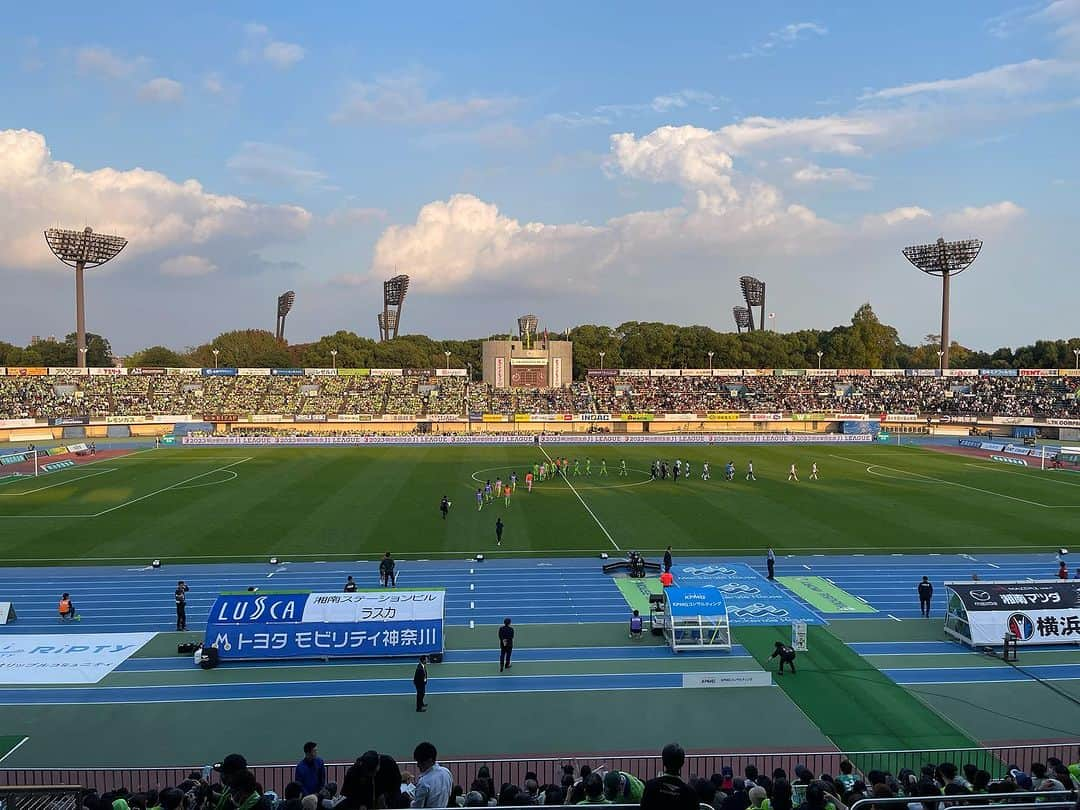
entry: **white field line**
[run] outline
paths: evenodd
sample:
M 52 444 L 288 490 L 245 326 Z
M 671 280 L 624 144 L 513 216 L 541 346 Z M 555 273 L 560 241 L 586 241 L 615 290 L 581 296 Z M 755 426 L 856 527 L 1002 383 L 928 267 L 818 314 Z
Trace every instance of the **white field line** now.
M 6 753 L 0 758 L 0 764 L 7 759 L 17 750 L 29 740 L 29 736 L 24 736 L 19 743 L 14 746 Z
M 1045 504 L 952 481 L 946 480 L 907 470 L 877 464 L 866 466 L 867 473 L 874 476 L 873 469 L 881 469 L 907 476 L 911 476 L 911 481 L 915 483 L 922 481 L 944 484 L 977 492 L 995 497 L 1006 499 L 1042 508 L 1076 508 L 1071 506 L 1062 507 Z M 865 461 L 833 454 L 830 453 L 831 457 L 857 464 L 864 465 Z
M 56 487 L 63 486 L 82 480 L 104 474 L 117 471 L 116 468 L 104 468 L 75 478 L 69 478 L 52 484 L 21 492 L 17 492 L 13 493 L 9 492 L 0 493 L 0 497 L 19 497 L 33 494 L 51 489 Z
M 561 477 L 571 490 L 588 513 L 597 524 L 615 549 L 621 551 L 621 549 L 611 535 L 584 500 L 564 474 Z M 541 444 L 540 448 L 550 463 L 553 460 Z
M 96 513 L 93 517 L 99 517 L 117 510 L 134 504 L 157 495 L 182 486 L 188 483 L 218 472 L 220 472 L 251 460 L 254 457 L 244 457 L 230 464 L 210 470 L 188 478 L 176 483 L 130 500 Z
M 1042 482 L 1050 482 L 1057 483 L 1072 487 L 1080 487 L 1080 482 L 1076 482 L 1066 481 L 1062 479 L 1048 476 L 1038 473 L 1027 473 L 1019 469 L 1013 469 L 1011 465 L 995 464 L 990 465 L 986 464 L 980 464 L 970 463 L 965 466 L 977 469 L 997 472 L 1006 474 L 1017 475 L 1031 479 L 1036 479 Z

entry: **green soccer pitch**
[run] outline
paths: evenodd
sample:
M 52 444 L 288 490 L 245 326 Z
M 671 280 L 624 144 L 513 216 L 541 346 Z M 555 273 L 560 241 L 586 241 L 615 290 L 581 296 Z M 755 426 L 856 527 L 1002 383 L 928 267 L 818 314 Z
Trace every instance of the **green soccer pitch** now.
M 198 561 L 258 559 L 272 555 L 295 560 L 349 558 L 390 549 L 397 555 L 436 558 L 481 552 L 498 555 L 575 555 L 623 550 L 656 551 L 674 542 L 683 552 L 759 554 L 769 544 L 778 552 L 887 552 L 1020 550 L 1045 547 L 1075 535 L 1080 523 L 1080 476 L 1001 464 L 974 457 L 889 445 L 554 446 L 548 450 L 581 462 L 582 476 L 545 481 L 526 494 L 523 475 L 545 456 L 539 447 L 190 448 L 150 450 L 109 458 L 35 478 L 5 479 L 0 486 L 1 563 L 113 562 L 154 558 Z M 516 470 L 520 483 L 508 509 L 499 498 L 477 511 L 474 491 L 486 479 L 506 478 Z M 659 457 L 671 462 L 677 455 L 693 465 L 690 479 L 649 481 L 650 462 Z M 501 516 L 506 526 L 502 548 L 495 549 L 494 522 Z M 440 519 L 439 500 L 445 493 L 453 503 L 447 521 Z M 734 482 L 723 481 L 723 465 L 730 459 L 737 465 Z M 786 481 L 789 464 L 798 464 L 800 482 Z M 758 481 L 745 481 L 746 464 L 752 458 Z M 808 481 L 811 462 L 819 464 L 820 481 Z M 712 481 L 700 480 L 704 461 L 711 463 Z M 592 476 L 584 476 L 585 459 L 591 457 Z M 607 461 L 608 476 L 600 476 L 601 460 Z M 628 475 L 618 474 L 625 459 Z

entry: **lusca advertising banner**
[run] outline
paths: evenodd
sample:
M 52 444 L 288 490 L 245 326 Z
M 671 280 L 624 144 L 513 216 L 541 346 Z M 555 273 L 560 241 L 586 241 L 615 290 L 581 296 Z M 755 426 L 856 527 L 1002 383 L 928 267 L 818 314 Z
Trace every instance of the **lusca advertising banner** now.
M 210 612 L 204 645 L 217 647 L 221 660 L 242 660 L 284 658 L 304 658 L 414 656 L 443 652 L 444 590 L 377 590 L 352 593 L 258 592 L 225 593 L 218 597 Z

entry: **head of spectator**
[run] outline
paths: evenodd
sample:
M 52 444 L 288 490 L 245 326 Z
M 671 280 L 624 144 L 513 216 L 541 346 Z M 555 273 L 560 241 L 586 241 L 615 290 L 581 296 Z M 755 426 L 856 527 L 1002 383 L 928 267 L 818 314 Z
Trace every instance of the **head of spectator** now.
M 1018 769 L 1014 768 L 1009 771 L 1009 776 L 1012 777 L 1013 782 L 1022 790 L 1029 791 L 1034 789 L 1032 777 Z
M 586 801 L 588 803 L 606 803 L 604 792 L 604 780 L 598 772 L 592 772 L 584 779 L 584 786 Z
M 678 776 L 680 773 L 685 763 L 685 752 L 681 745 L 674 743 L 668 743 L 662 750 L 661 756 L 664 770 L 666 774 Z
M 749 781 L 757 782 L 759 774 L 758 768 L 752 764 L 747 764 L 744 769 L 744 777 Z
M 560 805 L 565 802 L 566 792 L 561 788 L 552 785 L 546 788 L 543 798 L 543 805 Z
M 178 810 L 184 801 L 184 793 L 180 790 L 176 788 L 168 788 L 160 792 L 158 799 L 162 810 Z
M 782 768 L 775 768 L 772 773 L 772 778 L 774 782 L 779 779 L 787 779 L 787 775 L 786 771 Z
M 940 777 L 940 781 L 944 784 L 951 782 L 955 780 L 958 772 L 956 765 L 950 762 L 943 762 L 938 767 L 938 772 Z
M 1059 761 L 1054 765 L 1053 774 L 1053 778 L 1061 782 L 1066 789 L 1074 789 L 1076 785 L 1069 769 L 1064 763 Z
M 540 793 L 540 787 L 535 774 L 526 773 L 526 778 L 523 783 L 524 792 L 528 793 L 534 799 L 538 797 Z
M 231 782 L 237 774 L 247 769 L 247 762 L 245 757 L 237 753 L 232 753 L 225 757 L 223 761 L 219 764 L 214 766 L 214 770 L 220 774 L 222 784 L 227 787 L 231 784 Z
M 792 790 L 790 782 L 785 777 L 775 778 L 774 776 L 771 806 L 774 810 L 792 810 Z
M 958 782 L 954 781 L 946 784 L 943 789 L 944 795 L 948 796 L 965 795 L 970 792 L 968 788 Z
M 700 804 L 710 805 L 714 805 L 717 795 L 717 790 L 711 781 L 703 778 L 695 778 L 690 781 L 690 786 L 694 791 Z
M 763 801 L 767 798 L 767 794 L 764 788 L 760 786 L 756 786 L 751 788 L 748 794 L 750 802 L 750 807 L 753 810 L 759 810 Z
M 485 795 L 481 792 L 473 790 L 466 794 L 464 800 L 464 807 L 487 807 L 488 801 Z
M 315 794 L 311 794 L 304 797 L 301 803 L 302 810 L 318 810 L 319 806 L 319 797 Z
M 309 764 L 314 763 L 318 756 L 317 742 L 309 741 L 303 745 L 304 758 Z
M 1040 762 L 1033 762 L 1030 767 L 1030 772 L 1033 779 L 1041 780 L 1047 778 L 1048 770 L 1046 765 Z M 1011 769 L 1014 766 L 1010 766 Z
M 516 799 L 520 789 L 515 785 L 506 782 L 500 789 L 497 802 L 498 806 L 514 806 L 516 803 Z
M 238 807 L 242 807 L 252 796 L 258 792 L 257 782 L 253 773 L 246 769 L 237 772 L 233 775 L 229 784 L 230 796 L 234 804 Z
M 293 781 L 284 786 L 283 797 L 285 801 L 294 800 L 298 800 L 303 798 L 303 790 L 302 786 L 299 782 Z
M 421 773 L 428 771 L 436 764 L 437 756 L 437 749 L 432 743 L 425 741 L 418 744 L 415 748 L 413 754 L 414 760 Z

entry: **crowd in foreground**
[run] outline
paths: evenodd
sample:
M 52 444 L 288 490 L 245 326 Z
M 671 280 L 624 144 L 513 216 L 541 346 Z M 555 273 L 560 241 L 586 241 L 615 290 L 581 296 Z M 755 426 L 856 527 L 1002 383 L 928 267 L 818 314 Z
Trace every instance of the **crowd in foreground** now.
M 133 793 L 123 788 L 106 794 L 88 793 L 83 802 L 84 810 L 380 810 L 384 808 L 425 808 L 608 804 L 639 805 L 645 810 L 846 810 L 860 800 L 908 799 L 905 810 L 923 810 L 986 802 L 981 796 L 992 794 L 1016 794 L 1016 800 L 1047 800 L 1076 802 L 1080 782 L 1080 763 L 1068 765 L 1055 757 L 1031 765 L 1028 773 L 1010 764 L 996 775 L 968 763 L 960 767 L 950 762 L 922 765 L 918 772 L 905 768 L 894 774 L 879 769 L 861 773 L 850 760 L 841 760 L 837 774 L 817 774 L 798 764 L 790 774 L 779 767 L 766 774 L 751 763 L 737 776 L 728 765 L 715 774 L 684 774 L 686 754 L 678 744 L 667 744 L 661 754 L 663 773 L 653 775 L 564 765 L 558 782 L 542 783 L 535 772 L 525 773 L 521 784 L 496 784 L 488 767 L 480 767 L 468 787 L 455 782 L 454 775 L 438 762 L 438 752 L 431 742 L 420 742 L 413 751 L 414 766 L 403 768 L 391 757 L 372 750 L 364 753 L 349 767 L 340 785 L 329 781 L 315 741 L 304 745 L 304 756 L 281 795 L 262 788 L 242 754 L 230 754 L 220 765 L 194 772 L 176 787 Z

